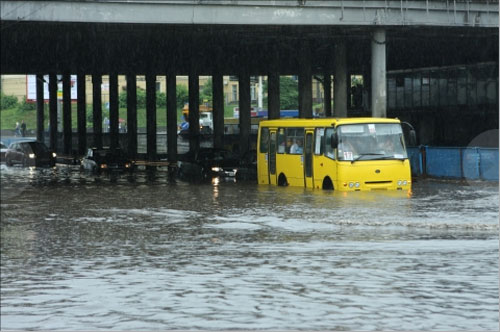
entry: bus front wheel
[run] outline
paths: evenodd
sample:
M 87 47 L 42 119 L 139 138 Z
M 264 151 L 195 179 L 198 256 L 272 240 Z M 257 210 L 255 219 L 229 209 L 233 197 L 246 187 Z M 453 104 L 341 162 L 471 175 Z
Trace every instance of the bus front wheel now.
M 279 178 L 278 179 L 278 186 L 288 186 L 288 184 L 286 176 L 284 174 L 280 174 Z
M 332 190 L 334 189 L 333 184 L 330 178 L 328 177 L 326 177 L 323 181 L 322 189 L 325 190 Z

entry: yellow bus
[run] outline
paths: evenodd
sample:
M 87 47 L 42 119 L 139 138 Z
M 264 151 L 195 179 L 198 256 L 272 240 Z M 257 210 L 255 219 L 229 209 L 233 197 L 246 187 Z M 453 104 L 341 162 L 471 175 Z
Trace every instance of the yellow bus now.
M 308 188 L 329 189 L 345 191 L 386 190 L 411 190 L 411 175 L 410 164 L 406 150 L 404 136 L 400 120 L 384 118 L 323 118 L 319 119 L 282 119 L 261 121 L 259 125 L 257 160 L 258 184 L 301 186 Z M 415 132 L 411 129 L 410 140 L 414 142 Z

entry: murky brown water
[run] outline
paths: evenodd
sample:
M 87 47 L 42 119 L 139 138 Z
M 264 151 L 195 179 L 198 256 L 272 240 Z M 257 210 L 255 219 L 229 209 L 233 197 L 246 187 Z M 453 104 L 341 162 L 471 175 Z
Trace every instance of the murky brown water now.
M 414 195 L 382 193 L 357 193 L 349 194 L 260 186 L 250 182 L 239 183 L 224 181 L 203 184 L 169 183 L 166 172 L 147 173 L 142 170 L 131 176 L 91 176 L 71 167 L 60 167 L 55 170 L 33 170 L 1 166 L 1 329 L 130 330 L 185 329 L 378 330 L 498 330 L 498 248 L 498 184 L 448 182 L 428 180 L 414 183 Z

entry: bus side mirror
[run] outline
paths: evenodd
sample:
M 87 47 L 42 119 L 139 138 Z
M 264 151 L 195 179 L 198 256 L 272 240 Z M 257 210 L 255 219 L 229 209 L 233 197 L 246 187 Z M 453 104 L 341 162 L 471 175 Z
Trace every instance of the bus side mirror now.
M 331 145 L 332 149 L 333 149 L 337 148 L 338 144 L 337 136 L 334 132 L 331 136 Z
M 416 138 L 416 134 L 415 130 L 411 129 L 409 132 L 409 145 L 412 146 L 416 146 L 417 142 Z

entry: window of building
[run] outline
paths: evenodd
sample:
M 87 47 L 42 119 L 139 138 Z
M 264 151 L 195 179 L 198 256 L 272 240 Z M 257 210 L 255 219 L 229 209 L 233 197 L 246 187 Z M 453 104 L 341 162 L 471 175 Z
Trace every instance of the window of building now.
M 237 101 L 238 99 L 238 92 L 237 85 L 232 85 L 232 101 Z

